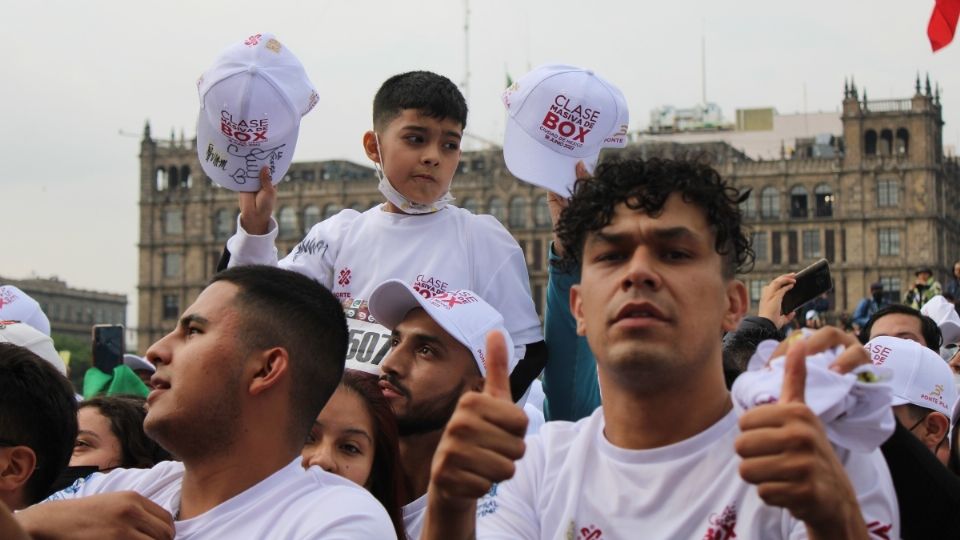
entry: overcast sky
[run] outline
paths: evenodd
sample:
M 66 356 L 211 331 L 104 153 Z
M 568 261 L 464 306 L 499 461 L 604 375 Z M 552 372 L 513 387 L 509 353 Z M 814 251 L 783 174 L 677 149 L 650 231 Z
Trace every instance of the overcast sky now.
M 463 0 L 335 0 L 251 2 L 219 0 L 148 2 L 2 1 L 5 51 L 0 78 L 0 231 L 0 275 L 15 278 L 59 276 L 71 286 L 127 294 L 132 308 L 136 301 L 139 163 L 139 136 L 148 118 L 155 137 L 168 137 L 171 129 L 194 137 L 198 103 L 195 80 L 225 46 L 255 32 L 272 32 L 300 58 L 321 96 L 318 106 L 304 118 L 294 160 L 348 159 L 363 162 L 359 138 L 370 125 L 370 101 L 379 84 L 390 75 L 412 69 L 431 69 L 461 83 L 466 73 Z M 504 113 L 499 97 L 508 73 L 515 79 L 539 63 L 560 62 L 590 67 L 622 89 L 630 106 L 632 130 L 647 126 L 650 110 L 659 105 L 692 106 L 701 100 L 701 35 L 706 37 L 707 95 L 732 120 L 735 108 L 772 106 L 782 113 L 839 110 L 845 76 L 852 76 L 872 99 L 910 97 L 918 69 L 943 85 L 944 144 L 957 144 L 960 129 L 960 42 L 931 54 L 925 31 L 934 0 L 854 2 L 815 0 L 801 2 L 741 1 L 675 1 L 475 0 L 470 2 L 468 132 L 495 141 L 503 140 Z M 131 308 L 129 326 L 137 324 Z

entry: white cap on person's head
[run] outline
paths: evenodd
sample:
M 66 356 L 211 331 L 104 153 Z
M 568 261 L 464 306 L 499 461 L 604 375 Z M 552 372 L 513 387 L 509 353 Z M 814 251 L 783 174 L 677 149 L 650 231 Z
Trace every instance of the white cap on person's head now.
M 893 375 L 891 385 L 893 389 L 893 405 L 912 404 L 944 414 L 947 418 L 951 418 L 952 408 L 957 399 L 957 390 L 955 386 L 952 371 L 945 361 L 935 352 L 917 342 L 889 336 L 879 336 L 870 341 L 864 346 L 874 365 L 882 365 L 890 369 Z
M 486 336 L 490 331 L 497 330 L 503 335 L 508 353 L 508 371 L 512 371 L 518 361 L 509 332 L 505 328 L 502 315 L 474 292 L 466 289 L 442 292 L 427 298 L 402 281 L 394 279 L 380 284 L 371 294 L 368 304 L 371 315 L 381 324 L 390 329 L 395 328 L 413 308 L 421 308 L 452 337 L 466 347 L 472 354 L 482 375 L 486 377 Z
M 525 181 L 564 195 L 569 193 L 576 179 L 575 166 L 581 159 L 591 172 L 603 148 L 620 148 L 626 146 L 629 115 L 625 98 L 619 89 L 590 70 L 568 65 L 549 64 L 540 66 L 520 78 L 503 92 L 502 98 L 508 114 L 503 151 L 506 165 L 512 174 Z
M 269 167 L 274 185 L 281 180 L 290 166 L 297 141 L 301 117 L 311 110 L 318 101 L 318 95 L 299 60 L 273 34 L 264 33 L 253 35 L 226 48 L 197 82 L 201 106 L 197 130 L 197 152 L 203 171 L 217 184 L 235 191 L 256 191 L 260 189 L 259 172 L 262 167 Z
M 20 289 L 12 285 L 0 286 L 0 320 L 20 321 L 27 324 L 46 335 L 50 335 L 50 324 L 39 303 Z
M 941 295 L 936 295 L 928 301 L 921 307 L 920 313 L 934 320 L 941 332 L 943 345 L 954 344 L 960 342 L 960 316 L 957 312 L 954 304 L 948 301 Z
M 47 335 L 27 324 L 19 321 L 12 321 L 0 320 L 0 343 L 4 342 L 26 348 L 50 364 L 61 374 L 66 375 L 66 366 L 56 349 L 52 339 Z
M 123 355 L 123 364 L 134 371 L 138 371 L 143 370 L 151 372 L 155 372 L 156 368 L 153 364 L 144 358 L 137 355 L 127 353 Z

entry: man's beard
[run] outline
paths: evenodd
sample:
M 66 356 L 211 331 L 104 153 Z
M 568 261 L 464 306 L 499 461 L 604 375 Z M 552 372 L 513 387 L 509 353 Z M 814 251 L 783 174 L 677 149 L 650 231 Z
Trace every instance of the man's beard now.
M 459 399 L 463 392 L 465 384 L 461 382 L 457 387 L 427 402 L 414 404 L 409 394 L 407 394 L 410 405 L 406 414 L 397 417 L 399 436 L 403 437 L 422 434 L 440 430 L 445 427 L 455 410 Z

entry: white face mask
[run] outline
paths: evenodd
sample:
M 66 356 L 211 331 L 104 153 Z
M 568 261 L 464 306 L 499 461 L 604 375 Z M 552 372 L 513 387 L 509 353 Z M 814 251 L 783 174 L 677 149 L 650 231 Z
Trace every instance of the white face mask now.
M 379 178 L 378 189 L 388 201 L 405 213 L 410 214 L 426 214 L 438 211 L 455 199 L 448 190 L 439 200 L 429 204 L 422 204 L 410 200 L 394 188 L 391 181 L 386 176 L 382 159 L 382 153 L 380 148 L 378 134 L 374 131 L 378 152 L 378 162 L 374 165 Z

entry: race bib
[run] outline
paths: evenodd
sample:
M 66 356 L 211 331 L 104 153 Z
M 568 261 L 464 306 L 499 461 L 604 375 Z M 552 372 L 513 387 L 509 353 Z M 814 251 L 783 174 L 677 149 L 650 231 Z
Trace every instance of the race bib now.
M 365 300 L 356 299 L 343 302 L 349 331 L 349 343 L 346 358 L 345 368 L 360 370 L 377 375 L 382 374 L 379 365 L 391 348 L 391 331 L 376 322 L 370 314 Z

